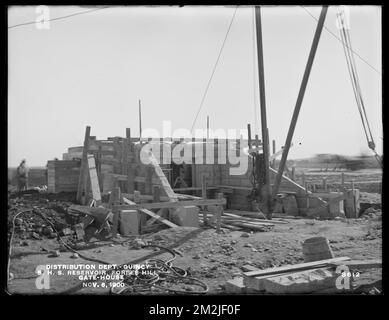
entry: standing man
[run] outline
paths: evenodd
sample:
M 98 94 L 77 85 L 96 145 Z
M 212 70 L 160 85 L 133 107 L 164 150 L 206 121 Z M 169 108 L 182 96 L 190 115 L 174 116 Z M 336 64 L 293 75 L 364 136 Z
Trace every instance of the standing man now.
M 16 172 L 18 185 L 18 192 L 27 190 L 28 184 L 28 169 L 26 166 L 26 161 L 27 160 L 23 159 L 20 164 L 17 168 Z

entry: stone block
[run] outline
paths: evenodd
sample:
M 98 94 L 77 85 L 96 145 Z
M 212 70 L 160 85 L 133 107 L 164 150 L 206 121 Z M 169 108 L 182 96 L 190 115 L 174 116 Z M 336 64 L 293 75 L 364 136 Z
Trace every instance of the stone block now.
M 330 268 L 319 268 L 300 272 L 263 279 L 263 287 L 266 292 L 277 294 L 295 294 L 312 293 L 316 291 L 327 289 L 334 288 L 336 280 L 339 276 Z
M 243 277 L 236 277 L 236 278 L 229 280 L 225 283 L 225 291 L 228 293 L 240 294 L 245 293 L 245 286 L 243 283 Z
M 138 235 L 139 233 L 139 229 L 140 219 L 139 214 L 137 210 L 121 210 L 119 213 L 119 230 L 120 234 L 125 235 Z

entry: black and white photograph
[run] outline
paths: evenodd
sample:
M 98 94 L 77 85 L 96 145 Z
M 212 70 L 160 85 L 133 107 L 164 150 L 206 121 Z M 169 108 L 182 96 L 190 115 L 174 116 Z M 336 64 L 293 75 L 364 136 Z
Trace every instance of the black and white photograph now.
M 147 309 L 147 316 L 239 316 L 243 309 L 238 298 L 253 296 L 304 295 L 383 295 L 382 250 L 383 113 L 382 5 L 10 5 L 3 8 L 6 19 L 6 79 L 8 202 L 6 218 L 6 295 L 209 296 L 237 296 L 234 304 L 194 304 L 190 309 L 160 302 Z

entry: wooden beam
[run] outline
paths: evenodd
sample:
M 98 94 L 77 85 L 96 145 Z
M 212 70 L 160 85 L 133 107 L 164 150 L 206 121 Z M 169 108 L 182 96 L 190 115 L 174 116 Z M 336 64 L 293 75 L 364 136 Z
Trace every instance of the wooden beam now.
M 381 268 L 382 266 L 382 260 L 380 259 L 375 259 L 371 260 L 357 260 L 341 261 L 332 263 L 331 265 L 338 266 L 343 265 L 347 266 L 352 269 L 364 270 L 366 269 L 377 268 Z
M 269 138 L 267 123 L 266 105 L 265 82 L 264 60 L 263 51 L 262 31 L 261 12 L 261 7 L 256 5 L 255 10 L 256 34 L 258 69 L 258 73 L 259 79 L 258 83 L 259 87 L 260 103 L 261 121 L 262 139 L 263 159 L 264 163 L 263 184 L 260 197 L 257 198 L 258 202 L 262 202 L 263 204 L 262 208 L 266 216 L 270 219 L 272 214 L 270 198 L 271 196 L 271 187 L 270 183 L 269 160 L 270 155 Z
M 178 208 L 184 206 L 197 206 L 220 205 L 225 205 L 226 203 L 226 199 L 222 198 L 224 199 L 213 199 L 199 200 L 195 200 L 175 202 L 168 202 L 150 203 L 146 203 L 138 204 L 123 206 L 118 206 L 118 209 L 134 209 L 138 210 L 145 209 L 149 209 L 172 208 Z
M 169 182 L 166 177 L 158 163 L 158 162 L 154 155 L 150 152 L 149 155 L 150 164 L 153 168 L 156 175 L 160 182 L 162 187 L 164 190 L 166 194 L 171 200 L 173 202 L 178 202 L 178 198 L 177 196 L 171 187 Z
M 339 257 L 335 258 L 305 263 L 298 264 L 294 265 L 290 265 L 262 270 L 254 271 L 243 273 L 244 276 L 249 277 L 255 277 L 272 275 L 289 272 L 296 271 L 305 270 L 314 268 L 323 267 L 330 265 L 337 262 L 349 260 L 351 259 L 348 257 Z
M 174 228 L 178 227 L 177 225 L 173 223 L 151 211 L 146 209 L 140 209 L 140 211 L 163 223 L 168 226 L 172 228 Z M 128 198 L 123 197 L 124 202 L 131 206 L 135 205 L 135 203 L 127 199 Z
M 89 174 L 91 186 L 93 200 L 95 200 L 97 205 L 101 205 L 101 197 L 99 183 L 96 168 L 94 155 L 87 155 L 88 162 Z
M 284 145 L 284 149 L 275 181 L 272 194 L 272 198 L 276 199 L 277 195 L 281 182 L 283 173 L 286 163 L 291 143 L 300 111 L 308 82 L 313 63 L 319 42 L 328 8 L 328 6 L 323 6 L 320 15 L 314 36 L 307 62 L 303 77 L 294 110 L 291 121 L 286 140 Z
M 90 132 L 91 128 L 92 127 L 88 126 L 86 128 L 84 140 L 83 150 L 81 164 L 77 193 L 76 198 L 79 203 L 81 202 L 82 194 L 86 192 L 87 168 L 86 170 L 87 162 L 87 157 L 89 145 Z M 84 204 L 86 203 L 81 203 Z

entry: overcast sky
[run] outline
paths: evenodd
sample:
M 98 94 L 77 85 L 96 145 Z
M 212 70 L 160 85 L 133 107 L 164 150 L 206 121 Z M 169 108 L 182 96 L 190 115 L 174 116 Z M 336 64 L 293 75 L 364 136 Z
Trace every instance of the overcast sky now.
M 39 29 L 33 24 L 10 28 L 8 34 L 8 166 L 16 166 L 22 158 L 26 158 L 29 166 L 41 166 L 54 157 L 62 158 L 68 147 L 82 145 L 86 125 L 91 125 L 91 134 L 100 139 L 115 136 L 125 136 L 125 127 L 131 127 L 133 136 L 138 136 L 138 99 L 142 100 L 143 128 L 162 130 L 162 120 L 171 120 L 173 129 L 191 127 L 235 8 L 215 6 L 211 7 L 113 7 L 50 22 L 50 29 Z M 349 155 L 369 153 L 350 80 L 342 45 L 327 31 L 323 30 L 293 140 L 295 145 L 291 150 L 289 158 L 300 158 L 319 153 L 335 153 Z M 284 144 L 286 136 L 317 22 L 301 7 L 264 7 L 262 14 L 267 111 L 270 140 L 275 139 L 278 147 Z M 253 35 L 253 8 L 239 6 L 207 96 L 196 123 L 196 128 L 204 128 L 209 114 L 211 129 L 245 129 L 249 122 L 254 130 L 259 121 L 258 84 L 253 82 L 256 76 Z M 381 73 L 381 7 L 350 7 L 350 32 L 353 50 Z M 382 98 L 381 75 L 355 56 L 363 95 L 378 152 L 382 153 Z M 38 15 L 34 6 L 14 7 L 9 8 L 8 26 L 37 20 Z M 68 6 L 50 7 L 50 19 L 92 9 L 86 7 Z M 325 23 L 326 27 L 339 37 L 335 22 L 336 9 L 330 6 Z M 321 9 L 317 7 L 306 7 L 317 18 Z

